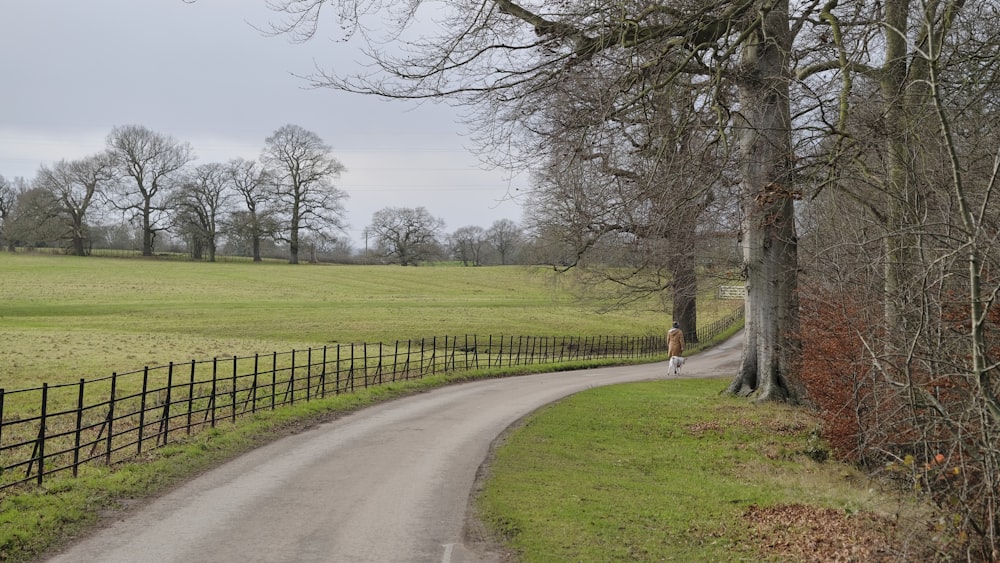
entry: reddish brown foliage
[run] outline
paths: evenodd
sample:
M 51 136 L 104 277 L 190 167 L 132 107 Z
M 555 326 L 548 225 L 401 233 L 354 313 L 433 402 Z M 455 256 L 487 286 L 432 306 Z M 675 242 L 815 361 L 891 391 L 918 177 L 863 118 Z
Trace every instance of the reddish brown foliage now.
M 859 454 L 859 436 L 862 430 L 859 416 L 871 392 L 871 385 L 868 376 L 869 366 L 863 361 L 864 351 L 856 329 L 858 319 L 863 317 L 864 308 L 858 303 L 852 302 L 850 295 L 843 295 L 838 300 L 825 302 L 814 298 L 802 298 L 801 332 L 802 352 L 801 375 L 809 400 L 817 407 L 824 422 L 822 435 L 840 457 L 857 461 Z
M 924 494 L 936 504 L 941 514 L 934 541 L 945 551 L 955 549 L 989 561 L 1000 526 L 995 515 L 996 481 L 988 469 L 999 457 L 983 392 L 996 396 L 995 376 L 982 378 L 973 367 L 970 306 L 968 300 L 944 290 L 929 296 L 921 311 L 920 332 L 886 342 L 879 304 L 864 303 L 864 295 L 812 287 L 801 298 L 802 379 L 809 399 L 818 409 L 823 422 L 823 435 L 839 458 L 888 469 L 905 485 Z M 1000 358 L 1000 305 L 994 304 L 988 311 L 984 331 L 988 358 Z

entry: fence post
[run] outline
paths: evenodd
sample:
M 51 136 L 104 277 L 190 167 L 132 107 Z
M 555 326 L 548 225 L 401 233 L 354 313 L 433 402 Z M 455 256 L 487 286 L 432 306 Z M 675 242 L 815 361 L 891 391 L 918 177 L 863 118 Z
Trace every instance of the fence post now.
M 335 394 L 340 395 L 341 366 L 341 346 L 338 342 L 336 356 L 335 385 Z
M 161 416 L 162 441 L 162 445 L 166 446 L 169 436 L 170 412 L 170 406 L 172 402 L 172 397 L 173 375 L 174 366 L 173 362 L 169 362 L 168 369 L 168 374 L 166 390 L 166 395 L 163 412 Z
M 210 415 L 211 419 L 211 428 L 216 428 L 216 417 L 217 399 L 216 401 L 218 380 L 217 377 L 217 358 L 213 358 L 212 379 L 212 385 L 210 401 L 211 403 Z
M 272 360 L 272 368 L 271 373 L 272 377 L 270 398 L 271 400 L 271 411 L 275 410 L 276 406 L 275 402 L 276 400 L 276 374 L 277 356 L 277 352 L 274 350 Z
M 324 345 L 323 349 L 322 362 L 322 368 L 320 376 L 320 397 L 325 398 L 326 375 L 327 363 L 327 356 L 328 346 Z
M 38 466 L 37 484 L 41 485 L 43 481 L 44 471 L 45 449 L 47 414 L 48 383 L 43 383 L 41 403 L 41 413 L 39 421 L 39 431 L 36 446 Z M 31 466 L 29 463 L 29 475 Z
M 112 461 L 113 432 L 114 414 L 114 409 L 116 398 L 117 373 L 113 372 L 112 376 L 107 421 L 106 452 L 106 464 L 110 465 Z
M 85 379 L 81 378 L 79 382 L 76 423 L 73 453 L 73 468 L 72 472 L 74 477 L 78 477 L 78 471 L 80 452 L 81 438 L 83 422 L 84 393 Z
M 310 346 L 307 351 L 307 367 L 306 390 L 306 402 L 310 401 L 311 390 L 312 368 L 312 352 L 313 348 Z
M 468 334 L 464 334 L 464 341 L 465 363 L 465 369 L 468 370 L 469 368 L 469 350 L 470 352 L 468 341 Z
M 392 380 L 394 383 L 397 379 L 399 374 L 398 371 L 398 366 L 399 350 L 398 352 L 399 344 L 399 340 L 396 340 L 394 344 L 393 362 L 392 371 Z
M 254 358 L 254 364 L 252 388 L 251 394 L 248 398 L 251 402 L 251 413 L 255 413 L 256 411 L 257 393 L 259 381 L 259 353 L 255 353 Z
M 143 372 L 143 379 L 140 403 L 138 434 L 137 445 L 137 454 L 141 454 L 142 450 L 142 443 L 144 435 L 145 417 L 147 402 L 148 380 L 148 366 L 145 366 Z
M 289 404 L 294 406 L 295 398 L 295 381 L 296 359 L 296 350 L 293 349 L 291 352 L 291 359 L 290 376 L 288 389 L 289 391 L 290 400 Z
M 192 359 L 190 367 L 190 375 L 188 388 L 189 392 L 187 413 L 186 422 L 186 431 L 187 435 L 191 435 L 192 425 L 193 408 L 194 398 L 194 389 L 196 365 L 196 361 Z
M 237 411 L 237 384 L 238 380 L 237 375 L 237 367 L 238 359 L 235 354 L 233 357 L 232 381 L 231 396 L 231 421 L 235 423 Z
M 425 374 L 424 370 L 425 346 L 425 338 L 421 338 L 420 347 L 420 355 L 419 359 L 420 363 L 420 367 L 418 371 L 418 377 L 422 378 Z
M 478 343 L 478 335 L 474 334 L 473 337 L 473 346 L 474 354 L 473 359 L 474 365 L 477 370 L 479 369 Z
M 354 392 L 354 344 L 355 343 L 351 342 L 351 369 L 347 373 L 348 377 L 350 377 L 351 381 L 351 391 Z M 365 381 L 365 387 L 368 387 L 368 379 L 366 376 Z
M 411 359 L 411 355 L 413 346 L 412 339 L 408 339 L 406 346 L 407 346 L 406 353 L 406 357 L 403 368 L 404 380 L 410 380 Z

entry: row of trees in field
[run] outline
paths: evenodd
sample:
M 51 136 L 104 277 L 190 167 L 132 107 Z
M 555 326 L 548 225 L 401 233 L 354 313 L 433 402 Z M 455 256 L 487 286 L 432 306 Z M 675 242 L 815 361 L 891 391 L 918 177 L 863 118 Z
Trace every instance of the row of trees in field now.
M 41 166 L 34 179 L 0 177 L 0 245 L 8 249 L 35 244 L 59 244 L 72 254 L 83 256 L 94 246 L 116 249 L 138 248 L 145 257 L 153 254 L 156 247 L 180 246 L 196 258 L 214 261 L 220 248 L 261 261 L 263 254 L 287 256 L 290 263 L 298 263 L 304 248 L 313 262 L 319 253 L 345 260 L 357 259 L 413 265 L 428 260 L 457 259 L 468 265 L 504 264 L 521 259 L 526 240 L 522 229 L 512 220 L 499 220 L 487 229 L 476 226 L 461 227 L 452 234 L 444 233 L 444 223 L 423 208 L 386 208 L 375 213 L 367 229 L 364 253 L 354 250 L 343 234 L 345 193 L 333 183 L 345 169 L 318 135 L 294 124 L 283 126 L 266 139 L 259 160 L 234 159 L 224 163 L 193 164 L 195 158 L 190 145 L 142 126 L 114 127 L 102 152 L 79 159 Z
M 820 408 L 838 452 L 875 470 L 890 470 L 934 499 L 941 512 L 933 539 L 943 559 L 997 560 L 1000 549 L 1000 266 L 998 181 L 1000 177 L 1000 2 L 951 0 L 804 0 L 557 2 L 501 0 L 450 3 L 445 13 L 435 13 L 436 35 L 415 33 L 421 11 L 439 7 L 417 0 L 401 8 L 373 0 L 283 0 L 273 5 L 290 17 L 274 28 L 304 40 L 316 35 L 325 7 L 338 14 L 366 14 L 343 22 L 353 40 L 368 41 L 373 73 L 358 75 L 319 74 L 315 85 L 392 98 L 445 99 L 465 107 L 484 147 L 500 162 L 537 171 L 526 221 L 535 232 L 546 231 L 571 250 L 569 263 L 624 288 L 623 297 L 649 291 L 672 294 L 674 316 L 689 324 L 696 309 L 692 292 L 696 241 L 704 234 L 734 229 L 740 243 L 747 296 L 744 358 L 728 392 L 761 400 L 809 401 Z M 632 255 L 627 269 L 587 268 L 589 264 L 605 265 L 609 248 Z

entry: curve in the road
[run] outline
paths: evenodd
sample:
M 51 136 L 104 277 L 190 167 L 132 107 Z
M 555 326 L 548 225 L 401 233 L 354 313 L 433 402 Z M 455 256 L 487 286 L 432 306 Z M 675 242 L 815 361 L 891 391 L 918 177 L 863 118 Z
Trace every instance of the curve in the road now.
M 443 562 L 500 561 L 503 555 L 484 542 L 471 541 L 464 532 L 468 505 L 478 470 L 495 438 L 514 422 L 542 406 L 579 391 L 598 386 L 666 377 L 666 362 L 494 379 L 458 384 L 374 406 L 274 442 L 224 464 L 133 510 L 124 511 L 116 520 L 49 559 L 53 563 L 82 562 L 374 562 Z M 732 376 L 739 361 L 740 335 L 720 346 L 689 358 L 680 377 Z

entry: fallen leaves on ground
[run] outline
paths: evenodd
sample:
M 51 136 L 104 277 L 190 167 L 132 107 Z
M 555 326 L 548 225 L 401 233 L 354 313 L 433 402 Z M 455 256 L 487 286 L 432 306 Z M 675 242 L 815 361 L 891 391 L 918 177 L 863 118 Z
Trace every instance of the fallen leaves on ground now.
M 742 515 L 750 527 L 752 541 L 764 557 L 787 561 L 859 562 L 883 562 L 896 560 L 890 543 L 895 524 L 891 519 L 871 513 L 858 513 L 850 514 L 842 510 L 793 504 L 764 507 L 753 505 Z

